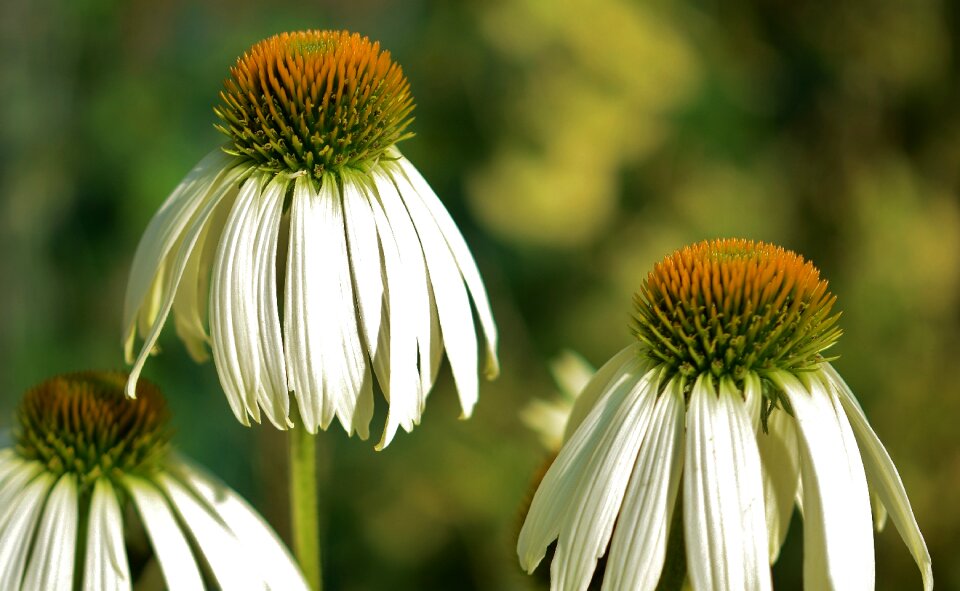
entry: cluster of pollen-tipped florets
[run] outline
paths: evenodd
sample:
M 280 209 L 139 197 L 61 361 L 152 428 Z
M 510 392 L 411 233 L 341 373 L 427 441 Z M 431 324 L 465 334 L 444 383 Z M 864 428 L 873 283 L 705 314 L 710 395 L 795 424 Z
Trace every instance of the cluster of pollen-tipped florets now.
M 363 168 L 383 155 L 384 151 L 409 135 L 405 130 L 412 120 L 413 101 L 408 83 L 399 65 L 392 61 L 390 53 L 365 37 L 345 31 L 304 31 L 277 35 L 256 44 L 236 62 L 221 94 L 221 104 L 214 110 L 223 123 L 217 127 L 230 138 L 232 145 L 225 149 L 230 153 L 254 161 L 262 170 L 305 172 L 319 180 L 325 172 L 337 172 L 345 168 Z
M 158 469 L 168 452 L 171 432 L 168 426 L 169 414 L 164 400 L 158 389 L 144 379 L 138 382 L 136 400 L 127 399 L 123 394 L 127 375 L 119 372 L 95 372 L 91 371 L 62 375 L 49 379 L 27 391 L 18 409 L 19 427 L 16 436 L 16 451 L 23 459 L 41 462 L 48 472 L 58 475 L 73 472 L 83 484 L 93 483 L 100 475 L 115 479 L 125 474 L 149 474 Z
M 672 374 L 729 376 L 739 380 L 749 371 L 761 372 L 774 369 L 797 371 L 811 368 L 824 360 L 821 353 L 839 338 L 841 331 L 836 324 L 839 314 L 830 314 L 835 300 L 815 266 L 795 253 L 774 245 L 744 240 L 713 240 L 686 247 L 675 252 L 656 265 L 635 297 L 635 333 L 653 359 L 666 365 Z

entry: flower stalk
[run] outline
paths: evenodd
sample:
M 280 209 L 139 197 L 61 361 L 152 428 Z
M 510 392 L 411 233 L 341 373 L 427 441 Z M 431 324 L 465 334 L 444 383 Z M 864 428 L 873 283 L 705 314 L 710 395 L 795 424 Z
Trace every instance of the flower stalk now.
M 316 437 L 301 426 L 289 431 L 289 460 L 291 521 L 294 553 L 304 576 L 313 591 L 322 591 L 321 549 L 319 539 L 318 503 L 316 464 Z

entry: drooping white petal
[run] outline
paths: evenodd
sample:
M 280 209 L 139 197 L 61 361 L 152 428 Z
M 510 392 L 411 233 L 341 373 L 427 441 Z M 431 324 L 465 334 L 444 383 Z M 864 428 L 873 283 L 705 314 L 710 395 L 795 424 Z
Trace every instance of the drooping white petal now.
M 204 588 L 201 575 L 188 543 L 162 493 L 150 483 L 133 477 L 126 477 L 124 481 L 130 493 L 150 540 L 168 588 L 187 591 L 203 591 Z
M 598 560 L 606 551 L 625 492 L 636 462 L 639 449 L 648 429 L 659 387 L 658 369 L 647 371 L 622 400 L 608 424 L 600 427 L 598 439 L 588 460 L 588 464 L 574 494 L 573 513 L 561 526 L 551 571 L 552 584 L 558 589 L 585 591 L 589 585 Z
M 123 322 L 125 353 L 128 363 L 132 362 L 134 339 L 138 315 L 142 313 L 145 299 L 155 281 L 158 270 L 193 218 L 215 187 L 235 178 L 228 169 L 232 159 L 218 148 L 206 156 L 179 184 L 150 221 L 139 243 L 133 259 L 125 297 Z M 152 325 L 155 320 L 154 314 L 148 314 L 146 325 Z
M 613 536 L 602 588 L 606 590 L 632 589 L 640 591 L 655 589 L 661 576 L 683 464 L 684 426 L 685 412 L 683 394 L 678 382 L 674 380 L 669 384 L 656 403 L 647 433 L 641 445 L 636 466 L 631 477 Z
M 933 586 L 931 559 L 898 471 L 887 451 L 867 420 L 855 396 L 833 367 L 824 363 L 825 383 L 831 385 L 851 425 L 862 455 L 868 481 L 885 508 L 920 569 L 925 590 L 929 591 Z M 878 519 L 878 524 L 882 523 L 883 519 Z
M 42 472 L 27 483 L 22 484 L 7 504 L 0 505 L 0 589 L 20 589 L 26 564 L 27 554 L 31 546 L 40 516 L 40 512 L 49 490 L 53 486 L 55 479 L 50 473 Z
M 888 513 L 884 504 L 879 495 L 871 489 L 871 507 L 874 520 L 874 527 L 876 532 L 881 532 L 884 530 L 888 517 Z M 871 477 L 865 461 L 865 470 L 867 470 L 868 476 L 868 486 L 870 486 Z
M 419 417 L 423 410 L 427 393 L 424 387 L 430 384 L 432 374 L 431 316 L 428 277 L 421 240 L 412 222 L 402 196 L 390 177 L 379 168 L 374 168 L 373 177 L 376 188 L 375 192 L 385 214 L 396 242 L 407 281 L 410 298 L 406 308 L 399 310 L 390 309 L 392 314 L 403 313 L 411 316 L 417 340 L 417 346 L 419 354 L 420 384 L 418 388 L 418 400 L 419 408 L 415 423 L 419 421 Z
M 204 471 L 190 464 L 181 463 L 176 470 L 184 483 L 209 506 L 242 544 L 244 552 L 251 556 L 251 567 L 258 569 L 260 579 L 266 583 L 269 589 L 280 591 L 306 591 L 307 586 L 295 562 L 275 532 L 251 506 L 231 489 Z
M 414 317 L 406 311 L 416 307 L 416 289 L 414 277 L 406 272 L 398 243 L 375 188 L 367 188 L 367 194 L 382 249 L 385 280 L 385 296 L 384 309 L 387 315 L 387 321 L 381 323 L 379 338 L 374 365 L 381 388 L 389 401 L 389 406 L 385 428 L 377 449 L 382 449 L 390 443 L 399 426 L 410 432 L 420 415 L 420 381 L 417 369 L 417 330 Z
M 784 391 L 790 402 L 796 421 L 803 488 L 804 528 L 804 583 L 806 589 L 872 590 L 874 586 L 874 562 L 872 521 L 866 479 L 857 446 L 847 419 L 834 405 L 834 397 L 822 387 L 808 388 L 788 372 L 772 372 L 769 377 Z
M 254 175 L 244 182 L 227 219 L 213 265 L 210 295 L 210 325 L 212 349 L 222 388 L 237 419 L 244 425 L 249 425 L 249 416 L 259 423 L 260 415 L 257 399 L 257 389 L 260 383 L 260 369 L 257 333 L 258 315 L 254 294 L 253 259 L 253 241 L 256 230 L 255 204 L 265 180 L 262 175 Z
M 629 345 L 615 355 L 597 371 L 583 388 L 572 409 L 566 424 L 564 439 L 568 440 L 579 427 L 582 422 L 595 406 L 598 400 L 607 390 L 612 381 L 617 379 L 623 374 L 626 364 L 632 364 L 633 360 L 640 358 L 643 353 L 637 345 Z
M 209 360 L 208 346 L 210 341 L 206 326 L 211 270 L 218 243 L 230 209 L 221 205 L 216 208 L 205 225 L 189 258 L 182 277 L 180 288 L 176 290 L 172 310 L 177 335 L 183 342 L 190 356 L 199 363 Z M 157 290 L 155 307 L 159 308 L 161 290 Z M 149 332 L 147 326 L 143 333 Z M 172 262 L 171 257 L 166 260 Z
M 74 475 L 68 474 L 61 477 L 53 487 L 46 502 L 33 551 L 23 584 L 25 589 L 40 589 L 54 591 L 70 591 L 73 587 L 74 566 L 76 557 L 78 516 L 79 512 L 77 484 Z
M 87 537 L 83 584 L 83 591 L 125 591 L 131 589 L 131 578 L 124 540 L 122 515 L 115 491 L 109 480 L 105 478 L 99 478 L 95 484 L 90 507 Z
M 334 416 L 334 406 L 323 394 L 322 377 L 318 374 L 322 364 L 322 346 L 320 342 L 320 332 L 328 328 L 319 325 L 316 316 L 310 312 L 322 304 L 316 290 L 309 289 L 310 278 L 306 276 L 308 259 L 327 255 L 316 251 L 315 241 L 310 234 L 315 230 L 308 225 L 313 220 L 314 196 L 309 180 L 300 176 L 295 182 L 290 210 L 289 239 L 285 287 L 284 338 L 288 385 L 295 393 L 303 426 L 311 433 L 316 433 L 321 424 L 325 429 Z M 313 281 L 328 281 L 329 278 L 320 277 Z
M 730 379 L 722 379 L 718 393 L 714 388 L 711 377 L 701 375 L 694 385 L 687 414 L 687 432 L 684 473 L 684 519 L 688 575 L 697 590 L 770 589 L 771 584 L 759 454 L 750 413 L 743 399 Z
M 587 478 L 586 474 L 592 468 L 590 460 L 607 431 L 616 432 L 614 421 L 625 400 L 638 384 L 645 385 L 647 380 L 641 370 L 645 369 L 641 359 L 634 357 L 616 367 L 620 372 L 605 379 L 603 392 L 597 397 L 597 402 L 584 419 L 581 427 L 569 438 L 544 476 L 533 498 L 517 542 L 517 553 L 520 559 L 520 565 L 529 572 L 533 572 L 542 559 L 548 545 L 559 536 L 569 520 L 573 519 L 574 508 L 586 500 L 576 494 L 580 486 Z
M 799 459 L 794 422 L 784 409 L 773 410 L 768 419 L 768 432 L 758 432 L 757 439 L 763 471 L 763 479 L 767 529 L 769 536 L 769 548 L 771 565 L 777 559 L 788 529 L 795 504 L 800 476 Z
M 477 343 L 469 297 L 456 261 L 432 215 L 403 173 L 398 171 L 393 176 L 422 244 L 432 289 L 435 296 L 440 325 L 452 371 L 460 398 L 464 418 L 469 417 L 478 398 Z
M 385 387 L 388 381 L 388 371 L 383 363 L 388 358 L 388 354 L 380 355 L 378 350 L 381 325 L 385 312 L 383 266 L 376 225 L 370 203 L 371 198 L 364 189 L 361 179 L 347 174 L 342 185 L 345 224 L 349 257 L 361 328 L 360 336 L 369 359 L 365 366 L 364 377 L 356 412 L 357 424 L 368 425 L 371 420 L 374 406 L 372 384 L 371 365 L 380 363 Z
M 243 550 L 239 541 L 229 529 L 219 520 L 219 516 L 193 496 L 191 492 L 166 473 L 158 476 L 158 483 L 166 493 L 171 503 L 196 541 L 197 546 L 203 554 L 221 589 L 263 589 L 263 581 L 259 579 L 259 574 L 252 567 L 257 557 Z
M 224 173 L 223 177 L 203 196 L 197 210 L 190 218 L 186 229 L 182 234 L 175 257 L 170 265 L 169 278 L 164 282 L 162 300 L 149 333 L 145 336 L 142 348 L 131 369 L 126 388 L 126 395 L 131 398 L 135 398 L 136 384 L 145 362 L 153 348 L 171 309 L 176 292 L 180 285 L 181 279 L 190 257 L 213 212 L 225 197 L 235 194 L 237 182 L 244 172 L 242 167 L 234 167 Z
M 485 367 L 485 374 L 488 379 L 494 379 L 499 373 L 499 364 L 497 356 L 497 344 L 498 334 L 482 279 L 468 247 L 451 216 L 424 178 L 414 166 L 397 152 L 397 163 L 406 175 L 431 213 L 444 236 L 451 250 L 468 288 L 482 326 L 486 342 L 487 357 Z
M 11 457 L 6 462 L 7 470 L 5 475 L 0 475 L 0 523 L 3 522 L 5 512 L 12 504 L 13 500 L 22 490 L 43 468 L 39 462 L 22 460 L 18 457 Z
M 253 249 L 254 265 L 253 270 L 254 294 L 258 324 L 258 341 L 260 372 L 260 381 L 257 388 L 258 401 L 272 423 L 281 430 L 294 426 L 289 418 L 289 393 L 277 297 L 277 252 L 283 203 L 288 183 L 286 177 L 276 176 L 266 187 L 257 200 L 257 216 Z

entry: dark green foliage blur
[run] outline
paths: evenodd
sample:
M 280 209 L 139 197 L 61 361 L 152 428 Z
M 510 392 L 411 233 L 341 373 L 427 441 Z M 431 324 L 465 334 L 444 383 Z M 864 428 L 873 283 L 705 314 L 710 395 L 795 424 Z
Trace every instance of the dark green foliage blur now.
M 597 365 L 629 342 L 632 293 L 656 259 L 687 243 L 717 236 L 774 241 L 811 258 L 829 280 L 843 314 L 838 363 L 898 466 L 931 552 L 938 589 L 960 588 L 960 435 L 960 381 L 954 378 L 960 352 L 960 8 L 938 0 L 823 2 L 630 2 L 626 0 L 515 1 L 363 0 L 344 2 L 9 0 L 0 8 L 0 429 L 8 429 L 21 391 L 51 374 L 90 368 L 121 368 L 120 317 L 126 274 L 140 234 L 159 204 L 193 164 L 222 141 L 212 109 L 229 65 L 253 42 L 277 32 L 305 28 L 350 28 L 380 40 L 406 69 L 417 104 L 414 137 L 399 146 L 431 182 L 460 225 L 483 271 L 502 335 L 502 378 L 483 385 L 475 417 L 463 423 L 447 370 L 433 393 L 421 426 L 380 453 L 335 426 L 319 437 L 325 572 L 328 589 L 527 589 L 532 581 L 516 567 L 515 540 L 528 487 L 549 454 L 517 415 L 531 399 L 556 397 L 546 363 L 563 348 L 573 348 Z M 179 446 L 250 499 L 287 536 L 284 436 L 267 426 L 244 429 L 229 412 L 212 365 L 194 366 L 169 327 L 144 373 L 169 395 Z M 892 525 L 877 537 L 878 589 L 919 589 L 920 576 Z M 777 590 L 801 589 L 802 526 L 797 518 L 774 574 Z M 385 413 L 379 408 L 373 438 Z

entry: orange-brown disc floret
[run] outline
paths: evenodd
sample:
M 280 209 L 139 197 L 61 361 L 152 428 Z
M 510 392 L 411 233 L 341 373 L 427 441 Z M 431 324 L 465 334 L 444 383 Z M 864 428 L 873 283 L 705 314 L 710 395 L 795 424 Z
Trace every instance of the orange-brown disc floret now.
M 408 83 L 399 65 L 392 61 L 390 53 L 365 37 L 345 31 L 311 31 L 279 34 L 257 43 L 237 61 L 220 95 L 222 103 L 214 109 L 222 123 L 216 127 L 231 138 L 232 145 L 225 148 L 229 153 L 246 158 L 268 171 L 304 171 L 318 179 L 326 172 L 339 172 L 345 167 L 362 169 L 382 156 L 389 147 L 411 135 L 405 131 L 412 120 L 413 101 Z
M 118 372 L 96 372 L 90 371 L 53 377 L 27 391 L 18 409 L 19 427 L 16 436 L 16 452 L 25 459 L 39 461 L 53 474 L 74 473 L 79 477 L 81 485 L 92 483 L 99 475 L 117 479 L 121 474 L 147 474 L 157 469 L 167 455 L 171 433 L 168 426 L 169 414 L 164 399 L 156 387 L 143 379 L 138 382 L 135 400 L 127 399 L 123 392 L 128 375 Z
M 690 377 L 709 372 L 716 376 L 728 375 L 739 380 L 746 372 L 779 369 L 796 371 L 811 368 L 824 360 L 821 353 L 839 338 L 841 331 L 836 325 L 839 314 L 830 315 L 835 299 L 816 267 L 798 254 L 767 243 L 729 239 L 703 242 L 678 250 L 656 265 L 635 296 L 635 334 L 647 347 L 648 355 L 667 366 L 672 373 Z

